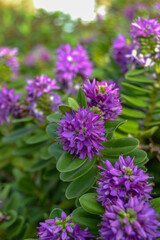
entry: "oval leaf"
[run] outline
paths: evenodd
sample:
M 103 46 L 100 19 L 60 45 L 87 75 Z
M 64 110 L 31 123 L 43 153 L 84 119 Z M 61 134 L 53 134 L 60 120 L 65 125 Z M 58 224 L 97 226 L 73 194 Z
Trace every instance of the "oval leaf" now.
M 81 205 L 84 209 L 85 210 L 90 213 L 92 214 L 101 215 L 104 211 L 104 209 L 100 203 L 96 201 L 98 200 L 96 200 L 97 194 L 95 193 L 86 193 L 85 195 L 81 196 L 79 200 Z

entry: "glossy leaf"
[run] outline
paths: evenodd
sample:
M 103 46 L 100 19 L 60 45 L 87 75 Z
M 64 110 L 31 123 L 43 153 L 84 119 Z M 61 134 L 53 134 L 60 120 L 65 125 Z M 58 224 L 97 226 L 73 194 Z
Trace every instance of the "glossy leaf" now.
M 59 107 L 58 107 L 60 112 L 63 114 L 65 114 L 65 112 L 69 112 L 72 113 L 72 108 L 66 105 L 59 105 Z
M 95 159 L 91 159 L 93 160 L 88 160 L 79 168 L 73 171 L 67 172 L 62 172 L 60 175 L 60 179 L 64 181 L 72 181 L 82 176 L 88 172 L 93 166 L 95 162 Z
M 121 121 L 113 120 L 107 120 L 109 121 L 105 121 L 104 125 L 107 132 L 108 133 L 115 131 L 118 127 L 128 121 L 126 120 Z
M 60 113 L 53 113 L 47 116 L 47 120 L 53 122 L 60 122 L 58 121 L 62 118 L 62 114 Z
M 77 95 L 77 100 L 81 107 L 82 107 L 86 108 L 87 106 L 87 102 L 85 94 L 82 88 L 80 88 Z
M 101 215 L 104 211 L 104 209 L 99 201 L 98 203 L 96 199 L 97 198 L 97 194 L 95 193 L 86 193 L 85 195 L 81 196 L 79 200 L 81 205 L 85 211 L 86 211 L 92 214 Z
M 106 142 L 102 144 L 105 146 L 105 150 L 101 150 L 101 152 L 103 155 L 112 156 L 118 156 L 122 153 L 124 154 L 128 153 L 132 151 L 137 147 L 139 143 L 138 139 L 134 138 L 123 138 L 119 139 L 115 139 L 109 140 Z
M 62 149 L 62 145 L 58 143 L 54 143 L 50 145 L 48 149 L 49 154 L 52 156 L 53 156 L 58 160 L 63 153 L 66 152 Z
M 84 228 L 88 227 L 89 231 L 94 232 L 92 233 L 97 233 L 98 229 L 98 225 L 101 221 L 100 217 L 96 215 L 91 214 L 87 212 L 82 208 L 79 208 L 75 209 L 72 213 L 72 218 L 73 222 L 77 224 L 82 228 L 84 229 Z
M 84 175 L 80 177 L 74 181 L 70 183 L 66 190 L 66 197 L 69 199 L 75 198 L 80 196 L 86 192 L 92 187 L 95 182 L 96 178 L 95 179 L 96 175 L 96 171 L 98 171 L 94 168 L 93 168 Z
M 136 118 L 140 119 L 144 119 L 146 116 L 143 112 L 136 110 L 135 110 L 125 107 L 124 106 L 121 114 L 128 117 Z
M 86 160 L 89 161 L 88 159 L 83 159 L 83 160 L 79 158 L 73 158 L 73 155 L 67 154 L 69 153 L 64 152 L 60 157 L 58 160 L 56 167 L 57 167 L 58 171 L 63 172 L 69 172 L 75 170 L 84 164 Z
M 46 131 L 48 135 L 49 136 L 54 139 L 57 137 L 57 133 L 56 133 L 58 125 L 55 123 L 51 123 L 53 124 L 50 124 L 47 126 Z
M 121 95 L 123 100 L 127 103 L 140 108 L 146 108 L 148 105 L 148 103 L 144 101 L 139 98 L 137 98 L 129 96 L 123 94 Z
M 54 208 L 51 212 L 49 216 L 49 219 L 55 219 L 56 217 L 61 218 L 62 209 L 58 208 Z
M 68 99 L 68 103 L 71 108 L 76 111 L 80 108 L 80 107 L 76 100 L 70 97 Z

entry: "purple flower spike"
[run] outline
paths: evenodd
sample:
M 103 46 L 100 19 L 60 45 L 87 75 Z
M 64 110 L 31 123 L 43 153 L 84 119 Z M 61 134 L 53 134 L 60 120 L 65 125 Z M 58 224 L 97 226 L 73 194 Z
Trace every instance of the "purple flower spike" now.
M 132 23 L 131 26 L 132 27 L 131 31 L 131 35 L 134 39 L 133 43 L 134 47 L 132 51 L 128 56 L 128 58 L 130 58 L 139 64 L 145 67 L 151 67 L 158 61 L 159 63 L 160 53 L 160 25 L 157 20 L 153 19 L 146 19 L 142 17 L 141 18 L 139 17 L 137 21 Z
M 80 85 L 78 84 L 73 82 L 73 78 L 80 76 L 82 81 L 85 78 L 90 76 L 92 72 L 92 65 L 88 57 L 87 52 L 79 43 L 76 48 L 70 48 L 72 47 L 68 44 L 64 44 L 66 45 L 61 45 L 59 49 L 57 51 L 57 57 L 58 61 L 56 63 L 56 73 L 58 81 L 63 87 L 64 88 L 70 92 L 72 92 L 74 88 L 78 87 Z
M 36 76 L 34 80 L 28 80 L 27 82 L 28 84 L 26 88 L 28 93 L 27 101 L 29 104 L 31 114 L 35 115 L 40 121 L 44 116 L 49 114 L 51 111 L 55 111 L 58 110 L 58 106 L 62 103 L 61 100 L 60 96 L 57 95 L 52 91 L 60 88 L 56 85 L 56 81 L 55 79 L 51 79 L 47 76 L 41 75 L 40 77 Z
M 160 25 L 158 21 L 154 19 L 146 19 L 142 17 L 138 17 L 138 20 L 137 21 L 132 23 L 131 25 L 132 29 L 131 32 L 131 36 L 134 38 L 138 38 L 142 36 L 145 37 L 151 35 L 155 36 L 156 35 L 160 35 Z
M 64 119 L 60 120 L 60 123 L 58 129 L 58 134 L 60 141 L 63 145 L 63 149 L 67 151 L 71 154 L 75 154 L 75 157 L 79 157 L 79 158 L 83 159 L 87 156 L 91 159 L 93 158 L 95 154 L 100 155 L 101 155 L 99 150 L 104 148 L 102 144 L 100 144 L 106 140 L 107 139 L 103 136 L 105 135 L 104 121 L 100 119 L 100 114 L 94 114 L 94 111 L 89 111 L 89 109 L 79 108 L 78 112 L 72 111 L 72 113 L 66 112 L 65 117 Z
M 155 210 L 151 207 L 149 203 L 143 200 L 141 200 L 136 197 L 132 197 L 126 202 L 118 198 L 112 205 L 106 206 L 106 209 L 102 219 L 100 232 L 101 236 L 101 239 L 105 240 L 109 239 L 116 240 L 156 240 L 160 236 L 160 232 L 158 229 L 160 225 L 156 215 Z
M 12 75 L 12 80 L 15 80 L 17 78 L 19 69 L 19 65 L 18 60 L 16 56 L 18 52 L 18 49 L 17 48 L 1 47 L 0 48 L 0 62 L 8 66 L 11 71 Z
M 27 82 L 28 86 L 26 88 L 29 96 L 35 97 L 33 98 L 39 97 L 44 93 L 49 93 L 53 90 L 58 89 L 60 88 L 56 85 L 56 81 L 55 79 L 51 79 L 47 76 L 41 75 L 40 77 L 36 76 L 34 80 L 28 80 Z
M 120 70 L 124 73 L 128 71 L 128 67 L 127 66 L 129 62 L 130 64 L 130 59 L 126 56 L 130 55 L 133 48 L 133 45 L 131 44 L 129 45 L 127 44 L 125 36 L 121 35 L 117 35 L 119 36 L 113 41 L 113 46 L 112 44 L 113 50 L 113 55 L 115 62 L 117 62 L 121 67 L 122 69 Z
M 37 227 L 38 231 L 39 229 L 38 235 L 38 239 L 41 240 L 73 240 L 71 239 L 80 240 L 90 240 L 92 239 L 92 235 L 88 232 L 88 228 L 84 229 L 81 229 L 78 224 L 75 224 L 73 223 L 71 214 L 67 217 L 66 213 L 62 211 L 61 218 L 56 217 L 55 219 L 51 219 L 47 220 L 43 223 L 40 223 L 40 227 Z
M 152 184 L 147 183 L 149 178 L 150 178 L 148 174 L 144 173 L 144 170 L 140 169 L 139 170 L 137 165 L 134 165 L 133 160 L 135 159 L 131 159 L 128 155 L 124 160 L 123 156 L 119 156 L 119 161 L 116 162 L 114 168 L 111 163 L 107 160 L 104 162 L 105 168 L 98 166 L 102 171 L 100 173 L 101 176 L 98 183 L 97 194 L 98 192 L 98 197 L 97 201 L 102 202 L 102 205 L 105 206 L 107 205 L 109 201 L 113 201 L 117 198 L 128 199 L 129 197 L 136 196 L 147 199 L 150 198 L 150 194 L 152 190 Z
M 89 107 L 95 107 L 99 109 L 100 113 L 105 121 L 108 120 L 115 120 L 117 116 L 121 113 L 122 106 L 120 104 L 118 89 L 119 88 L 115 88 L 115 84 L 109 84 L 106 82 L 99 82 L 94 79 L 92 83 L 88 80 L 86 84 L 84 84 L 83 89 L 87 98 L 87 102 Z
M 15 116 L 17 113 L 18 102 L 20 97 L 20 94 L 16 94 L 14 93 L 14 89 L 9 90 L 6 88 L 1 88 L 0 91 L 0 124 L 3 124 L 5 122 L 9 123 L 9 116 Z
M 43 45 L 39 44 L 40 45 L 36 45 L 33 50 L 28 53 L 25 59 L 25 61 L 26 65 L 30 66 L 34 66 L 35 65 L 40 61 L 45 62 L 49 62 L 51 60 L 51 56 L 50 53 Z

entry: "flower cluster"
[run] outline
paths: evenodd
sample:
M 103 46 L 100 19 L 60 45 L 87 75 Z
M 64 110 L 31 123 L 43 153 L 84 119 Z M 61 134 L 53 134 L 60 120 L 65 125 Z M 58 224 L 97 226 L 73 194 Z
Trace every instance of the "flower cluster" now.
M 147 10 L 147 6 L 145 4 L 141 3 L 136 3 L 131 5 L 130 5 L 125 8 L 124 10 L 124 14 L 127 19 L 131 21 L 134 17 L 136 12 L 139 11 L 145 11 Z
M 83 89 L 87 98 L 87 101 L 88 105 L 90 108 L 94 107 L 98 108 L 100 113 L 105 121 L 108 120 L 115 120 L 117 116 L 121 113 L 122 107 L 120 104 L 118 89 L 119 88 L 115 88 L 115 84 L 109 84 L 106 82 L 99 82 L 94 79 L 92 83 L 88 80 L 87 81 L 85 85 L 84 83 Z
M 66 112 L 65 117 L 64 119 L 60 120 L 60 123 L 58 129 L 58 135 L 60 140 L 63 144 L 63 149 L 71 153 L 71 154 L 75 154 L 75 157 L 80 157 L 78 158 L 84 159 L 87 155 L 91 160 L 95 154 L 100 155 L 100 149 L 104 149 L 103 145 L 101 143 L 105 141 L 107 139 L 103 136 L 105 135 L 104 121 L 100 119 L 101 115 L 99 114 L 95 114 L 94 111 L 90 111 L 89 109 L 79 108 L 77 112 L 76 113 L 73 109 L 72 113 Z
M 18 102 L 20 97 L 20 94 L 16 94 L 14 93 L 14 89 L 8 90 L 8 88 L 1 88 L 0 91 L 0 124 L 3 124 L 5 122 L 9 123 L 9 116 L 15 116 L 17 113 Z
M 33 113 L 38 118 L 40 118 L 48 114 L 51 110 L 54 111 L 58 109 L 58 105 L 61 103 L 61 99 L 60 96 L 57 95 L 52 91 L 60 88 L 56 85 L 56 80 L 52 79 L 51 79 L 47 76 L 41 75 L 40 77 L 36 76 L 34 80 L 28 80 L 27 83 L 28 84 L 26 88 L 28 94 L 27 101 L 29 104 L 29 106 L 32 114 Z
M 139 17 L 137 21 L 132 23 L 131 26 L 132 27 L 131 31 L 131 35 L 134 39 L 134 47 L 131 53 L 131 58 L 136 60 L 139 64 L 144 66 L 145 67 L 152 67 L 159 58 L 160 56 L 160 25 L 157 20 L 153 19 L 146 19 L 142 17 Z
M 105 164 L 105 168 L 101 167 L 98 167 L 102 170 L 101 174 L 100 172 L 101 178 L 99 179 L 97 193 L 98 191 L 98 201 L 101 201 L 103 206 L 107 205 L 108 201 L 119 197 L 128 199 L 130 197 L 136 196 L 141 197 L 150 198 L 150 194 L 152 190 L 151 184 L 148 183 L 149 175 L 145 173 L 142 169 L 138 169 L 138 166 L 133 163 L 134 159 L 132 159 L 128 156 L 124 159 L 123 160 L 123 156 L 119 156 L 119 161 L 116 162 L 114 168 L 111 163 L 107 160 L 103 163 Z
M 4 66 L 5 66 L 9 67 L 10 73 L 9 75 L 12 75 L 10 76 L 12 80 L 15 80 L 17 78 L 19 69 L 19 65 L 18 60 L 16 56 L 18 52 L 18 49 L 17 48 L 1 47 L 0 50 L 0 61 L 1 69 L 3 65 Z M 3 70 L 5 71 L 5 69 L 0 70 L 2 71 Z M 8 75 L 8 70 L 7 73 Z
M 124 73 L 127 72 L 128 68 L 127 66 L 130 61 L 130 59 L 126 57 L 129 55 L 130 55 L 133 48 L 132 44 L 128 45 L 126 40 L 125 36 L 121 35 L 117 35 L 119 36 L 113 41 L 113 46 L 112 44 L 113 50 L 113 56 L 115 61 L 121 66 L 122 70 L 120 70 Z
M 102 204 L 105 208 L 105 212 L 102 217 L 101 228 L 99 231 L 103 240 L 107 239 L 120 240 L 133 240 L 152 239 L 156 240 L 160 235 L 160 231 L 158 229 L 160 225 L 157 219 L 157 216 L 154 209 L 150 205 L 148 200 L 151 196 L 152 186 L 148 181 L 149 179 L 149 175 L 145 173 L 143 169 L 138 169 L 138 166 L 134 165 L 134 159 L 131 159 L 128 155 L 125 159 L 121 155 L 118 162 L 116 162 L 114 168 L 108 160 L 104 161 L 105 168 L 98 166 L 102 171 L 100 173 L 101 176 L 98 182 L 98 186 L 97 190 L 98 196 L 97 201 L 102 202 Z
M 62 240 L 60 239 L 67 240 L 73 240 L 71 239 L 80 240 L 90 240 L 92 239 L 92 235 L 89 233 L 87 228 L 85 229 L 81 229 L 78 224 L 75 224 L 73 223 L 71 213 L 68 217 L 65 212 L 62 212 L 61 214 L 61 218 L 55 217 L 55 219 L 51 219 L 47 220 L 43 223 L 40 223 L 40 227 L 38 227 L 39 232 L 38 233 L 38 239 L 41 240 Z
M 36 45 L 33 50 L 28 53 L 25 59 L 25 61 L 26 65 L 30 66 L 34 66 L 35 65 L 39 62 L 41 61 L 44 62 L 49 62 L 51 59 L 51 55 L 50 53 L 43 45 L 39 44 L 40 45 Z
M 160 231 L 157 230 L 160 225 L 158 219 L 157 221 L 157 216 L 154 209 L 150 205 L 147 201 L 141 200 L 136 196 L 130 198 L 125 204 L 123 200 L 119 199 L 115 201 L 113 205 L 109 205 L 106 210 L 105 214 L 103 216 L 101 225 L 102 227 L 100 231 L 102 239 L 125 240 L 145 240 L 143 239 L 150 240 L 156 240 L 160 235 Z
M 71 92 L 77 83 L 77 81 L 73 82 L 78 75 L 81 79 L 81 81 L 85 78 L 90 76 L 92 72 L 92 65 L 90 61 L 89 60 L 86 50 L 79 44 L 75 48 L 71 48 L 70 44 L 65 44 L 60 47 L 57 51 L 57 57 L 58 61 L 56 63 L 56 73 L 58 81 L 63 87 Z

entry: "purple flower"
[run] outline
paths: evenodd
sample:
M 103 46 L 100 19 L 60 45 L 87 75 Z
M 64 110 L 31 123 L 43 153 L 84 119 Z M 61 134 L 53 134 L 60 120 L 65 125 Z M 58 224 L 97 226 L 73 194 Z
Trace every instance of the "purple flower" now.
M 28 94 L 27 101 L 29 104 L 31 114 L 36 115 L 37 118 L 39 119 L 43 118 L 44 115 L 48 115 L 51 111 L 54 111 L 58 109 L 58 105 L 61 104 L 61 100 L 60 96 L 57 95 L 52 91 L 60 88 L 56 85 L 56 80 L 52 79 L 51 79 L 47 76 L 41 75 L 40 77 L 36 76 L 34 80 L 28 80 L 27 82 L 28 84 L 26 88 Z
M 155 36 L 160 34 L 160 25 L 158 21 L 154 19 L 146 19 L 142 17 L 138 17 L 138 20 L 132 23 L 131 26 L 132 27 L 131 32 L 131 36 L 134 38 L 144 37 L 152 35 Z
M 109 201 L 113 201 L 117 198 L 128 199 L 129 197 L 136 196 L 141 197 L 146 199 L 150 198 L 150 194 L 152 190 L 152 184 L 148 184 L 149 175 L 145 173 L 143 169 L 138 169 L 138 166 L 133 163 L 134 159 L 132 159 L 128 156 L 124 159 L 123 160 L 123 156 L 119 156 L 119 161 L 116 162 L 114 168 L 111 163 L 107 160 L 102 162 L 105 166 L 104 168 L 99 166 L 98 167 L 102 170 L 100 173 L 101 177 L 99 178 L 97 191 L 98 195 L 98 197 L 97 201 L 102 202 L 102 205 L 105 206 L 107 205 Z
M 149 203 L 143 200 L 137 199 L 139 198 L 135 196 L 130 198 L 126 203 L 121 199 L 119 199 L 113 204 L 106 206 L 105 212 L 102 219 L 101 226 L 102 227 L 99 231 L 103 240 L 109 239 L 114 240 L 156 240 L 160 236 L 160 232 L 158 229 L 160 225 L 156 215 L 155 210 L 151 207 Z
M 124 14 L 127 19 L 131 21 L 134 17 L 135 14 L 137 10 L 142 11 L 147 10 L 147 9 L 146 5 L 145 5 L 141 3 L 135 3 L 137 4 L 133 4 L 128 6 L 124 9 Z
M 45 48 L 46 47 L 40 44 L 39 44 L 35 46 L 32 51 L 29 52 L 26 57 L 25 60 L 26 65 L 30 66 L 34 66 L 35 65 L 40 61 L 44 62 L 48 62 L 51 61 L 51 55 L 49 51 Z
M 12 80 L 15 80 L 17 78 L 19 69 L 19 65 L 18 60 L 16 56 L 18 52 L 18 49 L 17 48 L 1 47 L 0 48 L 0 63 L 1 63 L 8 66 L 11 71 L 12 75 Z
M 158 61 L 159 63 L 160 53 L 160 25 L 157 20 L 153 19 L 146 19 L 142 17 L 142 18 L 139 17 L 137 21 L 132 23 L 131 26 L 132 27 L 131 32 L 131 36 L 134 38 L 133 45 L 134 46 L 132 52 L 127 57 L 132 59 L 130 60 L 134 60 L 139 64 L 145 67 L 151 67 Z
M 14 93 L 14 89 L 9 90 L 6 88 L 1 88 L 0 91 L 0 124 L 3 124 L 5 122 L 9 123 L 9 116 L 15 116 L 17 112 L 18 102 L 20 95 L 21 94 L 16 94 Z
M 100 113 L 105 121 L 108 120 L 114 120 L 121 112 L 122 107 L 120 104 L 118 89 L 119 88 L 115 88 L 115 84 L 108 84 L 108 83 L 104 81 L 100 83 L 94 79 L 92 83 L 91 83 L 88 79 L 86 84 L 84 84 L 83 89 L 87 98 L 87 102 L 89 107 L 95 107 L 99 109 Z
M 40 97 L 43 93 L 48 93 L 52 92 L 52 90 L 58 89 L 60 88 L 56 85 L 56 81 L 55 79 L 51 79 L 47 76 L 41 75 L 40 77 L 36 76 L 34 80 L 28 80 L 27 82 L 28 86 L 26 88 L 29 96 L 33 97 L 34 98 Z
M 56 217 L 55 219 L 51 219 L 47 220 L 43 223 L 40 223 L 40 227 L 38 227 L 39 232 L 38 233 L 38 239 L 41 240 L 73 240 L 71 239 L 80 240 L 90 240 L 92 239 L 92 235 L 88 232 L 88 228 L 84 229 L 81 229 L 78 224 L 75 224 L 73 223 L 71 214 L 67 217 L 66 213 L 64 212 L 61 213 L 61 218 Z
M 99 150 L 104 148 L 101 143 L 107 139 L 103 136 L 105 135 L 104 121 L 100 119 L 100 114 L 94 114 L 94 111 L 90 111 L 89 109 L 79 108 L 78 112 L 72 111 L 72 113 L 66 112 L 65 117 L 64 119 L 60 120 L 60 123 L 58 129 L 58 134 L 59 138 L 63 145 L 63 149 L 67 151 L 71 154 L 75 154 L 75 157 L 79 157 L 79 158 L 83 159 L 87 156 L 91 159 L 93 158 L 95 154 L 100 155 L 101 155 Z
M 113 50 L 113 55 L 114 59 L 122 68 L 121 72 L 122 71 L 124 73 L 128 71 L 128 67 L 127 66 L 129 62 L 130 64 L 130 60 L 127 56 L 132 53 L 131 52 L 133 48 L 132 44 L 129 45 L 127 44 L 125 36 L 121 35 L 117 35 L 119 36 L 113 41 L 113 46 L 112 44 Z
M 72 47 L 68 44 L 64 44 L 66 45 L 61 45 L 59 49 L 57 51 L 57 57 L 58 61 L 56 63 L 56 72 L 57 78 L 60 84 L 66 89 L 72 91 L 72 90 L 77 83 L 72 80 L 79 76 L 81 81 L 85 78 L 90 76 L 92 72 L 92 65 L 88 57 L 87 52 L 79 43 L 76 48 L 70 48 Z

